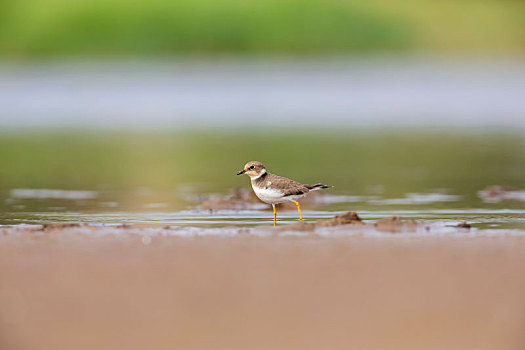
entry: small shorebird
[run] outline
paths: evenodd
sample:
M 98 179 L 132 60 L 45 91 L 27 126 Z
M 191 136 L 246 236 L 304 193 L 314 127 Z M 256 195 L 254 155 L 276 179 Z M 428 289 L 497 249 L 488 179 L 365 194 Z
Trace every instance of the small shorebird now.
M 247 174 L 250 177 L 253 190 L 259 199 L 266 203 L 271 204 L 273 208 L 274 218 L 274 226 L 276 226 L 276 212 L 275 205 L 279 203 L 290 201 L 296 204 L 298 211 L 300 220 L 302 220 L 300 206 L 297 200 L 307 195 L 310 191 L 314 191 L 332 187 L 321 184 L 309 185 L 302 184 L 290 179 L 276 175 L 267 172 L 264 165 L 257 161 L 250 161 L 245 165 L 243 170 L 239 171 L 237 175 Z

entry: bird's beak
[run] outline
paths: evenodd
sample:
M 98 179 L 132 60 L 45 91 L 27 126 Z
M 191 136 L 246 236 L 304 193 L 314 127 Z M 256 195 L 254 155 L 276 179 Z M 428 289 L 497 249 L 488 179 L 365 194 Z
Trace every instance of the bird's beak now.
M 238 172 L 237 171 L 237 175 L 241 175 L 245 173 L 246 171 L 247 170 L 242 170 Z

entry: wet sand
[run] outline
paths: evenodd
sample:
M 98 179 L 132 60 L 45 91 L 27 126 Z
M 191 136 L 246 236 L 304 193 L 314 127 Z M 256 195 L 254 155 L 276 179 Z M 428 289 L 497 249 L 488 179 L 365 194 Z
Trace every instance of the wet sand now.
M 419 236 L 407 234 L 388 234 L 378 237 L 356 235 L 343 237 L 252 235 L 179 237 L 181 236 L 127 234 L 122 227 L 117 235 L 78 234 L 75 227 L 64 227 L 57 231 L 0 229 L 0 348 L 5 350 L 62 349 L 401 349 L 524 349 L 525 342 L 525 236 L 513 235 L 491 236 L 466 234 L 438 236 Z

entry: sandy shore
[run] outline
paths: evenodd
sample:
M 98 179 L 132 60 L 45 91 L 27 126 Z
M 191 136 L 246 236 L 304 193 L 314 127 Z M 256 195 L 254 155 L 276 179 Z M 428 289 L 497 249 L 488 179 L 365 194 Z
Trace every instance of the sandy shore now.
M 102 235 L 78 234 L 68 227 L 54 232 L 44 232 L 3 230 L 0 234 L 0 348 L 5 350 L 62 349 L 401 349 L 524 349 L 525 342 L 525 236 L 510 236 L 497 237 L 458 235 L 419 237 L 400 234 L 380 237 L 256 236 L 245 235 L 216 237 L 144 236 L 134 234 Z

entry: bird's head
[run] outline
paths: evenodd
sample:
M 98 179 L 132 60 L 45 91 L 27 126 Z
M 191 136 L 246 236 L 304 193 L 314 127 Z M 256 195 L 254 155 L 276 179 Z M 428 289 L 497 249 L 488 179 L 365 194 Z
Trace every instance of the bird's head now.
M 250 176 L 251 179 L 255 179 L 265 174 L 266 170 L 263 164 L 257 161 L 250 161 L 244 166 L 243 170 L 239 171 L 237 175 L 247 174 L 246 175 Z

